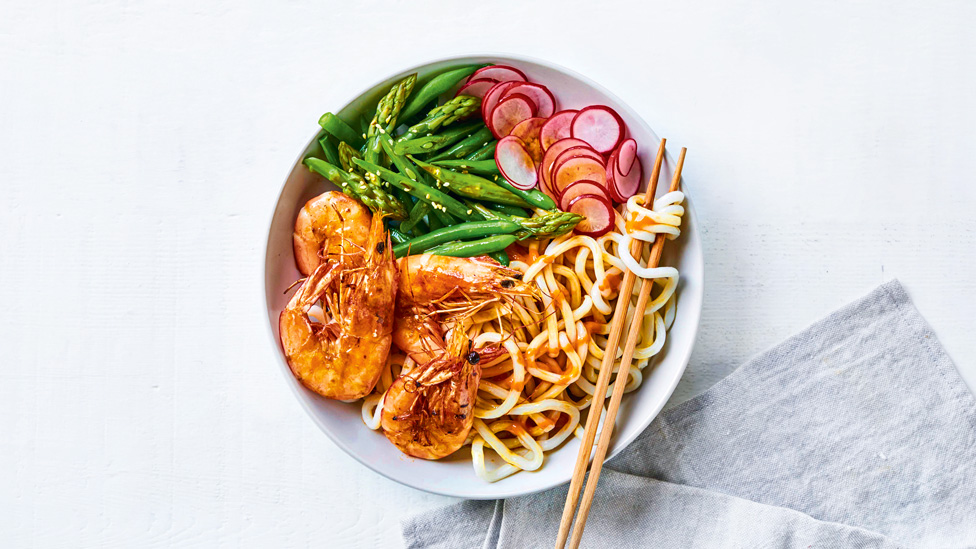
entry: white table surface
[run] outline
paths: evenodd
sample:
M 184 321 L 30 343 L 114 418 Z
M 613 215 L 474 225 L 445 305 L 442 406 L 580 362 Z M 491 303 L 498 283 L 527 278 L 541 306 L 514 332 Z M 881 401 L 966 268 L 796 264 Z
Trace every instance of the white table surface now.
M 528 2 L 408 3 L 354 2 L 101 2 L 6 2 L 0 26 L 0 546 L 279 546 L 398 547 L 400 516 L 452 501 L 394 484 L 352 461 L 313 426 L 282 381 L 263 319 L 260 284 L 266 227 L 280 185 L 322 112 L 337 107 L 367 83 L 426 58 L 482 51 L 509 51 L 545 58 L 587 74 L 625 98 L 673 147 L 689 147 L 685 176 L 702 221 L 707 270 L 705 305 L 697 348 L 673 402 L 707 389 L 738 363 L 886 280 L 900 278 L 972 387 L 976 386 L 976 190 L 976 33 L 976 3 L 960 0 L 915 3 L 863 0 L 814 3 L 705 0 L 661 3 Z

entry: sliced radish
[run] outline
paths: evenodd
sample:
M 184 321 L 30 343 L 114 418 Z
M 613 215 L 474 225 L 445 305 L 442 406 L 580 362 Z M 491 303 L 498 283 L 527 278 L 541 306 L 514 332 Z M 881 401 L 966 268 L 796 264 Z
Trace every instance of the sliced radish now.
M 547 118 L 552 115 L 555 109 L 555 99 L 552 93 L 544 86 L 534 83 L 522 82 L 511 87 L 503 94 L 502 100 L 514 94 L 521 94 L 530 98 L 535 104 L 537 108 L 537 116 Z
M 523 141 L 526 150 L 533 159 L 534 164 L 539 165 L 542 160 L 543 152 L 539 138 L 542 127 L 545 125 L 547 119 L 542 117 L 533 117 L 522 121 L 512 129 L 510 135 L 518 137 Z
M 574 228 L 578 234 L 594 237 L 599 237 L 606 233 L 613 227 L 615 212 L 609 200 L 603 196 L 590 194 L 586 194 L 575 197 L 568 205 L 568 211 L 581 215 L 585 218 Z
M 551 186 L 556 192 L 561 194 L 565 188 L 576 181 L 585 180 L 590 180 L 606 188 L 606 169 L 602 163 L 592 158 L 583 156 L 585 157 L 575 157 L 565 160 L 551 175 Z
M 479 99 L 483 99 L 484 95 L 498 82 L 492 79 L 477 79 L 475 80 L 470 80 L 460 88 L 456 95 L 466 95 L 476 97 Z
M 608 160 L 606 169 L 607 187 L 610 196 L 614 201 L 622 203 L 638 192 L 643 178 L 642 166 L 639 158 L 635 156 L 630 164 L 627 175 L 622 174 L 620 168 L 620 156 L 624 151 L 619 149 L 613 152 Z
M 627 176 L 635 163 L 637 151 L 637 144 L 635 140 L 630 138 L 623 141 L 616 149 L 617 159 L 617 166 L 618 172 L 622 175 Z
M 541 166 L 540 167 L 539 181 L 538 185 L 539 189 L 553 200 L 554 202 L 559 203 L 559 193 L 555 192 L 551 185 L 547 180 L 542 177 L 542 173 Z
M 479 69 L 472 74 L 469 80 L 490 78 L 500 82 L 514 81 L 521 82 L 525 82 L 528 80 L 525 74 L 521 71 L 513 67 L 504 65 L 493 65 Z
M 586 141 L 597 151 L 601 153 L 607 153 L 613 151 L 624 135 L 624 125 L 622 120 L 614 110 L 606 106 L 592 106 L 582 109 L 574 118 L 571 125 L 571 133 L 572 137 Z
M 525 143 L 519 138 L 513 135 L 509 135 L 499 141 L 496 147 L 495 156 L 496 163 L 503 176 L 516 187 L 523 190 L 529 190 L 536 187 L 538 174 L 536 165 L 527 151 Z
M 517 83 L 518 82 L 500 82 L 491 88 L 485 95 L 482 101 L 481 110 L 483 120 L 488 124 L 491 118 L 494 108 L 500 101 L 504 92 Z
M 569 148 L 580 146 L 589 146 L 581 140 L 570 138 L 566 138 L 553 143 L 546 151 L 543 157 L 542 163 L 540 165 L 540 177 L 543 189 L 551 184 L 552 166 L 560 153 Z M 553 188 L 553 192 L 558 196 Z
M 605 161 L 602 156 L 587 145 L 588 146 L 583 146 L 571 147 L 565 150 L 557 156 L 550 169 L 550 173 L 555 173 L 563 163 L 571 158 L 580 157 L 589 157 L 605 166 Z
M 540 139 L 543 150 L 547 150 L 552 144 L 561 139 L 569 138 L 572 120 L 579 111 L 574 110 L 565 110 L 554 114 L 548 120 L 541 132 Z
M 514 94 L 500 102 L 492 111 L 490 120 L 488 124 L 494 136 L 498 139 L 508 136 L 514 127 L 524 120 L 533 117 L 535 113 L 534 109 L 535 105 L 528 97 L 520 94 Z
M 606 190 L 597 183 L 589 180 L 581 180 L 571 184 L 565 188 L 559 199 L 559 205 L 561 209 L 568 210 L 570 204 L 576 197 L 587 194 L 592 194 L 608 198 Z

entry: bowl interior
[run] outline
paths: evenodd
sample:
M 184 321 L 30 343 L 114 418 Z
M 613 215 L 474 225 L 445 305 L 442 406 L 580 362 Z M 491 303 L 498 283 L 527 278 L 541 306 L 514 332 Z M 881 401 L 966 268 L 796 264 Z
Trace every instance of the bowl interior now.
M 346 403 L 323 398 L 304 388 L 293 376 L 284 360 L 278 337 L 278 318 L 290 295 L 284 291 L 300 277 L 294 262 L 291 233 L 297 213 L 308 199 L 336 187 L 302 167 L 301 160 L 318 146 L 314 137 L 295 164 L 284 185 L 275 208 L 267 242 L 265 272 L 265 294 L 269 326 L 277 351 L 278 365 L 297 398 L 318 426 L 337 444 L 357 460 L 384 476 L 415 488 L 446 495 L 477 499 L 495 499 L 531 493 L 564 483 L 570 479 L 578 449 L 578 440 L 572 437 L 560 448 L 548 454 L 544 466 L 537 472 L 522 472 L 494 483 L 484 482 L 475 475 L 468 450 L 464 449 L 445 459 L 434 462 L 411 458 L 401 453 L 380 433 L 368 429 L 362 421 L 360 402 Z M 648 425 L 670 397 L 688 362 L 697 332 L 703 293 L 703 262 L 700 238 L 691 201 L 688 196 L 680 239 L 667 244 L 662 264 L 676 266 L 681 273 L 675 320 L 663 351 L 645 370 L 642 386 L 624 397 L 610 454 L 615 456 Z M 542 61 L 497 55 L 462 57 L 442 60 L 407 69 L 369 88 L 336 113 L 351 123 L 357 122 L 354 115 L 365 105 L 371 104 L 395 82 L 407 74 L 418 72 L 421 77 L 449 66 L 467 63 L 490 62 L 515 66 L 525 72 L 531 81 L 546 84 L 556 96 L 560 110 L 600 103 L 612 107 L 621 115 L 638 146 L 645 173 L 650 174 L 659 139 L 640 117 L 611 93 L 582 76 Z M 674 164 L 669 155 L 663 166 L 658 195 L 666 192 Z M 687 197 L 689 193 L 687 182 L 683 180 L 682 187 Z

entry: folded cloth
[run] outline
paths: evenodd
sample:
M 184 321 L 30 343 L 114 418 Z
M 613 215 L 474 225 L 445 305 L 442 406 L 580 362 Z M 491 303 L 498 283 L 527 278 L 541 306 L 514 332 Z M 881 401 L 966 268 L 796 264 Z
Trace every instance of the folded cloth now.
M 766 547 L 827 548 L 976 547 L 976 402 L 949 358 L 898 282 L 893 280 L 746 363 L 708 391 L 661 414 L 642 435 L 604 469 L 582 541 L 583 547 Z M 466 502 L 406 519 L 402 536 L 409 548 L 520 548 L 553 546 L 567 487 L 563 486 L 546 492 L 495 502 Z

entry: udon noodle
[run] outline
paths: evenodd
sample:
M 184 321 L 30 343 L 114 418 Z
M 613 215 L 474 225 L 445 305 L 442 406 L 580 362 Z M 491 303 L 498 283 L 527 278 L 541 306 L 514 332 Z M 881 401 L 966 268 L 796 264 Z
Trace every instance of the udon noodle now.
M 570 233 L 549 241 L 528 241 L 528 253 L 513 257 L 511 267 L 522 272 L 524 281 L 536 284 L 541 300 L 499 301 L 450 329 L 465 329 L 475 348 L 499 344 L 507 352 L 483 366 L 475 412 L 474 426 L 468 439 L 476 475 L 490 483 L 522 471 L 535 471 L 543 465 L 545 453 L 560 446 L 570 435 L 582 436 L 581 414 L 589 407 L 606 350 L 609 325 L 623 273 L 629 268 L 642 278 L 655 279 L 651 297 L 643 314 L 641 334 L 627 378 L 627 393 L 640 387 L 644 369 L 662 348 L 675 313 L 675 291 L 680 273 L 673 267 L 645 268 L 650 246 L 646 246 L 643 258 L 634 258 L 628 251 L 634 239 L 652 243 L 659 233 L 672 240 L 679 235 L 684 195 L 678 191 L 665 194 L 647 209 L 641 196 L 631 197 L 615 219 L 615 229 L 597 238 Z M 373 393 L 362 404 L 363 421 L 372 429 L 379 429 L 383 395 L 399 374 L 413 366 L 412 360 L 394 351 Z M 490 467 L 485 453 L 493 453 L 500 458 L 500 465 Z M 636 301 L 640 287 L 638 283 L 629 299 Z M 635 310 L 631 306 L 625 325 L 629 326 Z M 619 375 L 619 356 L 612 373 Z

